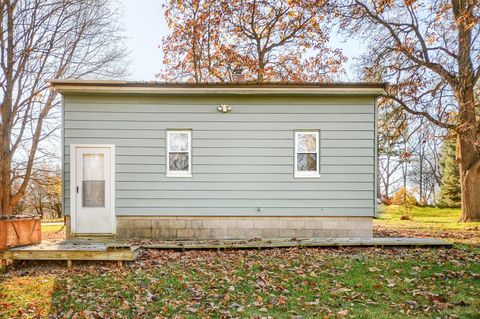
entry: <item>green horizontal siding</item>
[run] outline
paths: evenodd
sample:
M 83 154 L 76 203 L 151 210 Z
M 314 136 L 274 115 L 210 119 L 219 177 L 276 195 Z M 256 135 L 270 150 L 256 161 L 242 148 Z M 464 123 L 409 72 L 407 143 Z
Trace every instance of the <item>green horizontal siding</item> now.
M 286 172 L 282 174 L 276 173 L 262 173 L 252 174 L 240 173 L 234 174 L 230 173 L 226 174 L 196 173 L 193 170 L 193 177 L 188 179 L 193 182 L 200 181 L 224 182 L 228 181 L 237 182 L 247 181 L 251 182 L 266 181 L 270 182 L 285 181 L 296 182 L 301 179 L 294 179 L 292 173 Z M 162 173 L 124 173 L 116 172 L 116 180 L 129 181 L 156 182 L 155 181 L 171 182 L 175 183 L 180 178 L 167 177 Z M 331 174 L 322 173 L 318 180 L 322 180 L 324 182 L 344 182 L 348 181 L 355 182 L 371 182 L 371 173 L 361 174 L 339 174 L 335 173 Z M 309 178 L 311 179 L 302 179 L 302 182 L 309 183 L 316 183 L 320 182 L 315 179 Z M 65 176 L 65 181 L 69 181 L 69 176 Z
M 191 170 L 195 174 L 284 174 L 291 175 L 294 173 L 293 169 L 293 165 L 243 165 L 239 164 L 235 165 L 221 165 L 201 164 L 196 166 Z M 159 164 L 122 164 L 116 163 L 116 174 L 126 173 L 165 174 L 166 170 L 165 165 Z M 371 166 L 335 165 L 322 165 L 320 172 L 322 174 L 358 174 L 373 173 L 373 169 Z M 65 169 L 70 170 L 69 164 L 65 164 Z
M 334 107 L 366 105 L 370 107 L 373 103 L 373 97 L 363 96 L 332 96 L 328 97 L 290 96 L 246 96 L 226 96 L 220 95 L 208 97 L 204 96 L 195 96 L 191 95 L 187 96 L 150 96 L 104 95 L 100 94 L 94 95 L 80 95 L 68 95 L 68 101 L 72 109 L 76 106 L 83 107 L 105 105 L 106 107 L 117 106 L 123 109 L 124 104 L 132 108 L 136 111 L 144 109 L 148 111 L 161 109 L 163 111 L 170 111 L 163 106 L 171 105 L 179 109 L 186 108 L 193 106 L 195 111 L 200 107 L 206 106 L 209 107 L 216 106 L 220 104 L 241 105 L 247 106 L 247 110 L 250 108 L 267 107 L 290 109 L 290 112 L 298 107 L 314 105 L 322 105 L 326 109 Z
M 313 208 L 297 207 L 293 208 L 287 207 L 261 207 L 259 212 L 258 207 L 209 207 L 207 208 L 199 207 L 194 208 L 195 215 L 210 216 L 372 216 L 372 208 L 348 208 L 344 207 L 340 208 L 331 208 L 317 207 Z M 157 215 L 168 216 L 188 216 L 192 215 L 192 208 L 186 207 L 182 208 L 174 207 L 130 207 L 126 208 L 120 207 L 116 209 L 116 214 L 120 216 L 131 216 L 133 211 L 136 216 L 153 216 Z
M 374 122 L 374 114 L 351 114 L 347 113 L 341 114 L 314 114 L 310 113 L 306 114 L 257 114 L 253 113 L 249 114 L 236 114 L 234 111 L 227 114 L 220 113 L 214 108 L 211 113 L 199 114 L 188 113 L 188 122 L 220 122 L 224 123 L 237 122 L 241 123 L 246 122 L 302 122 L 309 123 L 313 122 L 320 123 L 326 123 L 337 122 L 341 123 L 350 122 Z M 90 113 L 80 112 L 66 113 L 65 121 L 99 121 L 100 118 L 103 121 L 112 121 L 119 122 L 123 121 L 148 123 L 155 122 L 167 123 L 172 122 L 183 122 L 185 118 L 185 113 L 125 113 L 101 112 Z M 236 106 L 240 108 L 243 106 Z
M 195 122 L 187 120 L 186 121 L 168 122 L 163 121 L 161 122 L 152 121 L 146 122 L 114 121 L 102 120 L 91 120 L 87 121 L 75 120 L 65 120 L 65 126 L 75 129 L 97 129 L 108 130 L 112 129 L 131 130 L 160 130 L 160 128 L 177 128 L 197 130 L 209 130 L 213 131 L 218 130 L 243 130 L 247 131 L 254 130 L 284 130 L 307 129 L 334 130 L 347 130 L 351 131 L 360 130 L 369 130 L 373 126 L 373 122 L 317 122 L 288 122 L 288 115 L 285 115 L 287 121 L 283 122 L 226 122 L 222 121 L 210 122 Z
M 240 139 L 232 140 L 224 139 L 220 140 L 212 139 L 206 139 L 198 138 L 195 133 L 195 138 L 192 145 L 195 149 L 200 148 L 280 148 L 293 148 L 294 142 L 291 135 L 289 139 L 266 140 L 264 139 Z M 141 147 L 164 148 L 166 143 L 166 138 L 160 138 L 136 139 L 114 138 L 65 138 L 66 145 L 82 143 L 106 143 L 114 144 L 118 147 Z M 374 141 L 371 139 L 364 140 L 330 139 L 322 139 L 322 148 L 338 148 L 339 146 L 351 148 L 373 148 Z
M 370 199 L 366 200 L 356 199 L 330 199 L 326 200 L 312 199 L 307 200 L 303 199 L 294 199 L 286 200 L 282 198 L 274 199 L 260 199 L 248 197 L 239 199 L 220 198 L 196 198 L 187 200 L 175 198 L 149 198 L 148 200 L 144 198 L 116 198 L 116 208 L 141 207 L 151 208 L 162 207 L 168 207 L 191 208 L 200 207 L 204 208 L 217 207 L 236 207 L 240 208 L 257 207 L 268 207 L 272 208 L 276 207 L 293 208 L 299 207 L 306 208 L 316 208 L 320 207 L 337 208 L 349 207 L 350 208 L 372 208 L 372 202 Z
M 174 215 L 303 216 L 373 216 L 374 209 L 374 99 L 366 97 L 297 97 L 293 98 L 243 97 L 191 97 L 187 98 L 94 96 L 66 96 L 64 110 L 64 190 L 65 212 L 70 213 L 70 144 L 114 144 L 116 148 L 116 215 Z M 192 178 L 165 177 L 166 129 L 192 129 Z M 320 130 L 320 178 L 293 178 L 294 145 L 293 133 L 297 129 Z M 232 105 L 232 112 L 225 114 L 217 112 L 217 105 L 225 103 Z
M 246 193 L 235 190 L 225 191 L 227 190 L 217 190 L 213 191 L 207 190 L 134 190 L 130 189 L 126 190 L 121 189 L 117 189 L 116 194 L 119 198 L 130 199 L 149 199 L 153 198 L 158 199 L 216 199 L 220 198 L 225 199 L 270 199 L 275 200 L 287 196 L 295 196 L 296 199 L 305 199 L 309 200 L 313 198 L 318 199 L 330 199 L 340 200 L 363 199 L 371 199 L 371 191 L 341 192 L 333 190 L 316 191 L 310 190 L 256 190 L 255 192 L 249 193 L 247 198 L 245 198 Z
M 214 155 L 210 156 L 194 156 L 192 159 L 194 167 L 198 165 L 210 165 L 214 162 L 218 165 L 247 165 L 251 166 L 258 165 L 293 165 L 293 156 L 276 157 L 262 156 L 223 157 L 219 163 L 218 157 Z M 159 165 L 157 164 L 165 165 L 165 156 L 161 155 L 155 156 L 136 155 L 116 155 L 116 164 L 151 165 L 149 164 Z M 321 156 L 322 166 L 329 165 L 371 165 L 373 159 L 370 157 L 345 157 L 333 156 L 333 157 Z M 70 159 L 69 155 L 66 155 L 65 160 L 68 163 Z
M 323 196 L 319 193 L 330 195 L 334 192 L 338 193 L 334 196 L 348 196 L 359 191 L 370 191 L 374 185 L 370 182 L 359 182 L 355 183 L 347 182 L 318 182 L 310 183 L 272 182 L 211 182 L 213 181 L 192 183 L 191 181 L 182 181 L 173 183 L 153 182 L 147 184 L 140 182 L 116 181 L 116 190 L 137 191 L 135 190 L 146 191 L 194 191 L 198 190 L 207 191 L 216 191 L 211 193 L 229 191 L 292 191 L 296 194 L 300 191 L 312 191 L 317 192 L 318 196 Z M 285 196 L 284 192 L 281 196 Z
M 292 105 L 237 105 L 234 103 L 232 109 L 228 114 L 291 114 L 295 115 L 302 114 L 374 114 L 370 104 L 362 105 L 356 105 L 353 111 L 350 105 L 323 105 L 320 110 L 314 105 L 295 105 L 293 108 Z M 135 110 L 135 114 L 148 114 L 152 115 L 167 114 L 211 114 L 214 110 L 216 113 L 217 103 L 203 105 L 199 104 L 193 105 L 176 105 L 160 104 L 156 105 L 134 104 L 130 104 Z M 71 114 L 77 112 L 82 113 L 87 112 L 92 114 L 105 113 L 118 113 L 129 114 L 130 112 L 125 110 L 123 105 L 108 103 L 99 104 L 97 103 L 71 103 L 69 110 Z
M 293 147 L 278 147 L 262 148 L 232 147 L 228 148 L 216 147 L 195 147 L 192 142 L 193 147 L 192 156 L 213 156 L 217 157 L 238 156 L 253 156 L 251 155 L 267 157 L 269 156 L 274 157 L 278 156 L 283 157 L 291 157 L 293 153 Z M 363 157 L 367 156 L 374 157 L 374 152 L 373 148 L 342 148 L 340 145 L 336 148 L 325 148 L 321 146 L 322 154 L 321 156 L 354 156 Z M 163 156 L 165 153 L 165 148 L 161 147 L 133 147 L 120 147 L 116 149 L 117 155 L 124 156 L 136 155 L 145 156 Z M 66 155 L 69 155 L 69 148 L 65 148 Z M 212 146 L 214 146 L 214 142 L 212 142 Z
M 105 130 L 100 128 L 96 129 L 76 129 L 70 128 L 65 133 L 65 138 L 78 138 L 85 139 L 89 138 L 128 139 L 141 140 L 165 138 L 164 130 L 159 128 L 154 130 L 129 130 L 125 129 Z M 258 130 L 240 131 L 230 130 L 218 130 L 214 131 L 208 130 L 195 130 L 195 139 L 213 139 L 219 141 L 227 139 L 228 140 L 247 139 L 251 140 L 256 139 L 266 139 L 270 140 L 285 139 L 291 140 L 292 136 L 291 130 L 262 130 L 261 128 Z M 362 130 L 350 131 L 337 131 L 322 130 L 322 139 L 332 140 L 333 139 L 374 139 L 374 135 L 372 130 L 360 131 Z

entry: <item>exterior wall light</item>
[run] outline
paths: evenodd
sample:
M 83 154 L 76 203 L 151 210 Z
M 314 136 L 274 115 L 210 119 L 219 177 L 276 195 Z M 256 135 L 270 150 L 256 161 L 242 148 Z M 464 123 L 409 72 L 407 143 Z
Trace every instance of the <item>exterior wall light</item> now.
M 231 111 L 232 107 L 228 105 L 219 105 L 217 108 L 217 110 L 221 112 L 226 113 L 230 111 Z

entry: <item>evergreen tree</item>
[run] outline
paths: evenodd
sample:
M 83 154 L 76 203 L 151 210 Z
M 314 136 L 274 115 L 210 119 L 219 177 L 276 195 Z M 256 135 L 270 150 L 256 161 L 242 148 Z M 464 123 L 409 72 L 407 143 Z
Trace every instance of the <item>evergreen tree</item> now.
M 461 193 L 460 180 L 459 167 L 456 161 L 456 139 L 446 139 L 443 144 L 440 157 L 441 181 L 441 186 L 439 202 L 439 207 L 461 207 Z

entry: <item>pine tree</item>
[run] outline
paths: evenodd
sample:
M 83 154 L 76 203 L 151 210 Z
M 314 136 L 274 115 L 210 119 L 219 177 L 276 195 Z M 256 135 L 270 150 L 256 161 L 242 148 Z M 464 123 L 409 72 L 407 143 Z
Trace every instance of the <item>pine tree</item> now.
M 456 161 L 456 139 L 446 139 L 443 144 L 440 157 L 440 166 L 442 178 L 441 179 L 441 186 L 439 202 L 440 207 L 461 207 L 461 193 L 460 180 L 459 167 Z

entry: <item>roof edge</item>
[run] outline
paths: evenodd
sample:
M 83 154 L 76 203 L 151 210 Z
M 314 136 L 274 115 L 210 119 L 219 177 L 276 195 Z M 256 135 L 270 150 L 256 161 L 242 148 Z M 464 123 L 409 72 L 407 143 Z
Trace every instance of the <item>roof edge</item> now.
M 380 95 L 384 94 L 387 83 L 358 82 L 342 83 L 304 83 L 270 82 L 263 83 L 251 82 L 227 83 L 200 83 L 202 84 L 179 82 L 141 82 L 117 80 L 78 80 L 70 79 L 64 80 L 58 79 L 46 80 L 53 89 L 63 94 L 67 93 L 88 94 L 86 93 L 107 94 L 154 94 L 158 95 L 213 94 L 243 95 L 260 94 L 294 94 L 317 95 L 335 95 L 339 94 L 358 95 Z

